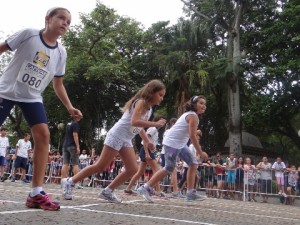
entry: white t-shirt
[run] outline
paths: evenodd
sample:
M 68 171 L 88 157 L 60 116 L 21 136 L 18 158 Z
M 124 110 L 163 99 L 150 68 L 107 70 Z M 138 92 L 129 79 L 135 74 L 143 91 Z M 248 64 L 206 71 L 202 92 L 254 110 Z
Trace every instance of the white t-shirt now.
M 132 139 L 144 128 L 142 127 L 135 127 L 131 125 L 131 120 L 133 108 L 135 103 L 133 103 L 131 109 L 124 112 L 124 113 L 117 123 L 109 130 L 109 134 L 110 133 L 115 136 L 124 141 L 127 141 Z M 152 113 L 152 108 L 150 108 L 145 114 L 141 116 L 141 119 L 147 121 L 148 121 Z
M 158 131 L 156 127 L 149 127 L 146 132 L 147 135 L 150 136 L 150 140 L 153 144 L 155 147 L 158 143 Z M 140 143 L 143 144 L 143 141 Z
M 83 164 L 87 164 L 88 160 L 87 162 L 88 155 L 86 154 L 81 154 L 79 157 L 80 163 Z
M 189 149 L 195 158 L 196 158 L 197 154 L 196 148 L 195 148 L 193 144 L 190 144 L 189 147 Z M 183 164 L 183 168 L 184 167 L 188 168 L 189 166 L 184 160 Z
M 170 129 L 169 129 L 165 130 L 165 131 L 163 135 L 163 140 L 164 140 L 166 136 Z M 161 154 L 165 154 L 165 147 L 163 144 Z
M 23 29 L 11 36 L 5 41 L 10 50 L 17 50 L 13 58 L 4 72 L 0 79 L 0 97 L 14 101 L 25 102 L 42 102 L 42 98 L 41 94 L 55 76 L 63 76 L 65 72 L 67 54 L 65 48 L 59 43 L 55 46 L 48 46 L 43 39 L 41 31 L 34 29 Z
M 170 129 L 163 140 L 163 145 L 165 145 L 176 149 L 180 149 L 184 147 L 187 143 L 189 139 L 189 125 L 187 121 L 186 122 L 186 117 L 189 115 L 196 115 L 199 123 L 199 120 L 197 115 L 196 112 L 192 111 L 188 111 L 190 112 L 186 112 L 180 116 L 180 117 L 176 122 Z
M 17 143 L 17 145 L 16 145 L 18 148 L 17 152 L 17 156 L 23 157 L 24 158 L 28 158 L 28 150 L 31 150 L 32 148 L 31 143 L 28 139 L 28 141 L 23 140 L 25 139 L 20 139 Z
M 4 157 L 6 156 L 7 148 L 8 146 L 9 148 L 9 141 L 8 137 L 4 137 L 0 136 L 0 156 L 4 156 Z
M 286 166 L 284 162 L 281 162 L 280 164 L 276 162 L 274 162 L 273 166 L 272 164 L 272 169 L 278 170 L 282 169 L 282 170 L 286 168 Z M 284 177 L 284 175 L 283 171 L 275 171 L 275 177 Z

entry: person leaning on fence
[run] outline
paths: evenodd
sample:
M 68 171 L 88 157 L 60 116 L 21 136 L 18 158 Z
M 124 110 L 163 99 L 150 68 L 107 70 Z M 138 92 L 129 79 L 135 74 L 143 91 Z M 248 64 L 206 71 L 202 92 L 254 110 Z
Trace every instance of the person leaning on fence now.
M 280 157 L 277 157 L 277 158 L 276 162 L 273 163 L 272 168 L 274 171 L 275 169 L 275 174 L 277 186 L 278 194 L 283 196 L 286 197 L 286 194 L 284 190 L 284 172 L 286 168 L 286 166 L 285 164 Z
M 259 170 L 260 170 L 260 178 L 261 182 L 260 186 L 261 186 L 260 190 L 262 194 L 261 195 L 262 199 L 262 203 L 267 203 L 268 201 L 268 194 L 271 194 L 272 184 L 272 164 L 268 162 L 268 159 L 265 155 L 262 159 L 262 161 L 257 164 L 256 168 Z
M 248 156 L 245 160 L 244 169 L 244 180 L 245 190 L 244 190 L 247 195 L 248 193 L 247 199 L 248 197 L 248 201 L 255 202 L 256 202 L 255 198 L 254 197 L 254 186 L 256 182 L 255 173 L 256 168 L 255 165 L 252 165 L 252 161 Z
M 241 200 L 243 199 L 243 193 L 242 195 L 244 188 L 244 170 L 243 165 L 244 167 L 244 162 L 243 157 L 239 157 L 238 159 L 236 173 L 236 191 L 238 195 L 238 199 Z
M 224 194 L 224 190 L 225 176 L 225 167 L 223 165 L 225 162 L 225 160 L 223 160 L 220 152 L 218 153 L 217 153 L 216 157 L 213 161 L 214 164 L 216 165 L 215 170 L 217 178 L 217 182 L 218 196 L 216 197 L 220 198 L 223 198 Z
M 288 174 L 287 191 L 288 196 L 287 199 L 287 204 L 293 205 L 295 204 L 295 200 L 297 184 L 299 179 L 298 172 L 295 165 L 291 165 L 289 169 L 288 170 Z
M 234 153 L 230 153 L 229 157 L 226 160 L 227 179 L 226 181 L 227 181 L 229 193 L 229 197 L 232 199 L 234 199 L 235 182 L 236 176 L 237 163 L 237 159 L 235 157 Z
M 163 127 L 165 124 L 165 119 L 161 119 L 158 121 L 149 121 L 153 111 L 153 107 L 160 104 L 165 96 L 166 90 L 165 85 L 159 80 L 151 80 L 142 87 L 125 105 L 122 109 L 123 113 L 122 117 L 114 125 L 108 132 L 105 139 L 103 148 L 99 159 L 92 165 L 86 167 L 77 174 L 72 177 L 67 179 L 63 179 L 63 197 L 72 200 L 75 183 L 95 173 L 102 172 L 115 157 L 119 154 L 124 164 L 125 171 L 121 173 L 104 189 L 100 192 L 99 197 L 105 200 L 115 203 L 120 203 L 123 201 L 115 195 L 114 190 L 121 185 L 135 174 L 138 168 L 136 163 L 135 152 L 133 146 L 132 139 L 139 134 L 143 140 L 145 148 L 153 151 L 155 148 L 149 139 L 144 129 L 146 127 Z

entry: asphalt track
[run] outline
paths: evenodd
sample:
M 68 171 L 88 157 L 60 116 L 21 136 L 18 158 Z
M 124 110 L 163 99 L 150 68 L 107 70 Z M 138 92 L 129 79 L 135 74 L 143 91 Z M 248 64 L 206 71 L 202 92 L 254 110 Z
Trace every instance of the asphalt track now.
M 242 225 L 252 225 L 266 224 L 279 225 L 300 224 L 300 207 L 275 204 L 270 204 L 246 202 L 218 199 L 208 199 L 204 201 L 199 201 L 186 203 L 183 199 L 159 198 L 155 198 L 153 203 L 148 203 L 140 196 L 131 196 L 124 194 L 122 190 L 116 190 L 117 195 L 123 200 L 123 204 L 114 204 L 98 198 L 99 188 L 86 188 L 76 190 L 75 199 L 71 201 L 61 199 L 61 192 L 60 185 L 48 184 L 44 186 L 45 190 L 55 199 L 61 202 L 61 207 L 60 211 L 46 211 L 38 209 L 30 209 L 25 206 L 25 200 L 30 190 L 30 185 L 19 182 L 14 183 L 7 181 L 0 184 L 0 224 L 11 225 L 43 224 L 47 225 L 58 224 L 85 224 L 92 225 L 96 224 L 115 225 L 141 225 L 163 224 L 172 225 L 176 224 L 229 225 L 237 224 Z

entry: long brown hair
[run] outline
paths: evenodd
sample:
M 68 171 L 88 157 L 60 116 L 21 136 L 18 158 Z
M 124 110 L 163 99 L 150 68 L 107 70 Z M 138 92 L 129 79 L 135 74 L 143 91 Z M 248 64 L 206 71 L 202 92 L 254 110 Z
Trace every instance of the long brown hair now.
M 206 100 L 206 97 L 202 95 L 197 95 L 199 96 L 194 96 L 182 106 L 180 107 L 183 107 L 184 112 L 191 111 L 196 111 L 196 108 L 195 107 L 199 99 L 202 99 Z
M 152 100 L 153 96 L 155 93 L 160 91 L 166 89 L 164 84 L 159 80 L 152 80 L 147 83 L 128 101 L 126 103 L 122 109 L 121 107 L 122 112 L 124 112 L 130 109 L 133 102 L 137 100 L 137 99 L 141 99 L 144 100 L 144 106 L 143 111 L 145 111 L 149 108 L 151 100 Z

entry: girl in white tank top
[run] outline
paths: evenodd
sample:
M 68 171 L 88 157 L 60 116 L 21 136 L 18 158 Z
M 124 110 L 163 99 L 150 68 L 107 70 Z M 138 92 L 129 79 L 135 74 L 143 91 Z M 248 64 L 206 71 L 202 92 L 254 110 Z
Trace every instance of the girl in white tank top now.
M 152 188 L 162 179 L 169 174 L 173 172 L 176 164 L 176 160 L 177 156 L 183 159 L 189 165 L 189 169 L 187 179 L 187 185 L 188 191 L 186 199 L 188 201 L 199 199 L 200 197 L 196 192 L 194 188 L 195 176 L 198 163 L 196 159 L 188 149 L 187 143 L 189 139 L 194 146 L 199 155 L 203 157 L 205 160 L 208 158 L 206 153 L 202 150 L 197 137 L 201 134 L 201 130 L 197 130 L 199 124 L 199 120 L 198 115 L 203 114 L 206 109 L 206 100 L 204 96 L 194 96 L 190 101 L 186 103 L 185 108 L 185 113 L 179 118 L 175 124 L 169 131 L 163 141 L 163 144 L 165 148 L 165 167 L 160 170 L 156 173 L 153 176 L 147 183 L 139 188 L 138 191 L 148 202 L 153 202 L 151 196 Z
M 161 127 L 165 125 L 165 118 L 155 122 L 148 120 L 150 116 L 149 114 L 152 110 L 152 107 L 161 103 L 166 92 L 164 84 L 158 80 L 152 80 L 146 84 L 143 88 L 139 90 L 137 94 L 126 103 L 122 110 L 124 113 L 122 117 L 108 133 L 105 140 L 103 149 L 99 159 L 92 165 L 85 168 L 71 178 L 62 181 L 63 187 L 63 197 L 66 199 L 72 199 L 73 192 L 75 183 L 76 183 L 93 174 L 100 173 L 106 169 L 109 164 L 113 161 L 115 157 L 119 154 L 125 166 L 125 171 L 121 173 L 100 193 L 99 197 L 114 203 L 120 203 L 121 201 L 115 194 L 113 191 L 121 184 L 123 184 L 136 173 L 138 167 L 137 166 L 135 153 L 131 140 L 135 135 L 139 134 L 143 140 L 144 145 L 146 149 L 154 150 L 155 146 L 150 141 L 146 134 L 145 130 L 142 128 L 149 127 Z

